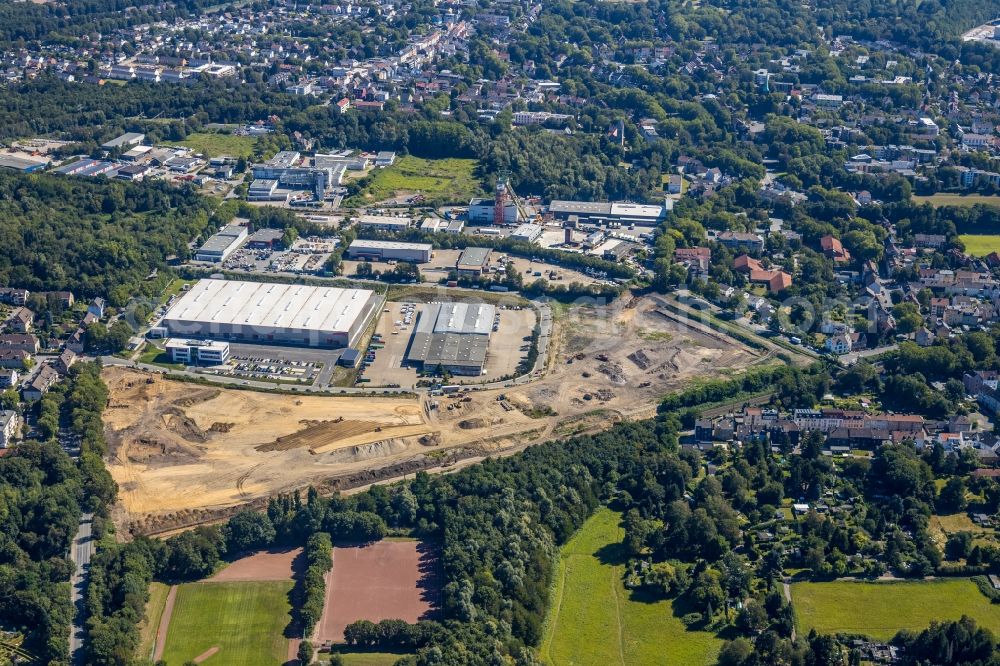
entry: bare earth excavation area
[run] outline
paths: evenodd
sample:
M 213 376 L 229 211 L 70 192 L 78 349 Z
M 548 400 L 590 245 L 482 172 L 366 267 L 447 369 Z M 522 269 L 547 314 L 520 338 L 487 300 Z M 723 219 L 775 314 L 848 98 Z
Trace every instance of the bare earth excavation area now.
M 640 298 L 606 308 L 575 308 L 557 317 L 545 376 L 527 384 L 458 394 L 452 397 L 331 397 L 276 394 L 191 384 L 121 367 L 106 368 L 103 375 L 112 396 L 104 417 L 111 454 L 109 468 L 121 489 L 118 522 L 134 533 L 160 533 L 222 517 L 235 507 L 311 485 L 327 490 L 344 489 L 489 455 L 506 454 L 540 441 L 605 428 L 618 420 L 651 417 L 661 396 L 694 378 L 707 379 L 761 362 L 761 354 L 722 334 L 680 326 L 659 311 L 654 300 Z

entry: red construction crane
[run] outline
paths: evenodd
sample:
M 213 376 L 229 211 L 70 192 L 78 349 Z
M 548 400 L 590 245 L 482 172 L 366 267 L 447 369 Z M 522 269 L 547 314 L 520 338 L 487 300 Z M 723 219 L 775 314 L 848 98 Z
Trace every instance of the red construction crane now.
M 514 204 L 517 211 L 516 222 L 520 222 L 528 219 L 528 215 L 521 202 L 513 190 L 510 184 L 510 173 L 507 169 L 499 174 L 496 185 L 495 192 L 494 215 L 493 223 L 497 226 L 501 226 L 506 224 L 505 215 L 506 206 L 510 203 Z
M 493 223 L 497 226 L 501 226 L 505 224 L 505 209 L 508 201 L 508 197 L 513 193 L 508 193 L 510 175 L 508 171 L 504 171 L 499 174 L 496 185 L 495 192 L 494 217 Z

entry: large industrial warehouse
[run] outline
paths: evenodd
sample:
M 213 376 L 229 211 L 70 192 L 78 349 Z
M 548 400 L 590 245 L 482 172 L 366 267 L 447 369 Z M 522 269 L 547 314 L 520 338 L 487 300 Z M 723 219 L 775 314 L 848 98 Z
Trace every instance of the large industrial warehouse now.
M 425 307 L 420 313 L 407 357 L 407 361 L 431 372 L 439 368 L 455 375 L 482 375 L 486 364 L 490 334 L 493 330 L 497 314 L 494 306 L 487 304 L 449 303 L 432 303 Z
M 384 300 L 382 296 L 370 290 L 206 279 L 199 282 L 172 306 L 163 319 L 162 325 L 175 337 L 196 338 L 337 348 L 354 346 L 378 313 Z
M 416 263 L 427 263 L 432 257 L 433 245 L 426 243 L 414 243 L 391 241 L 356 239 L 350 245 L 347 250 L 348 258 L 353 259 L 359 259 L 383 261 L 391 260 L 406 261 Z
M 565 221 L 574 216 L 582 223 L 605 224 L 611 222 L 622 224 L 634 224 L 648 226 L 655 226 L 664 220 L 668 209 L 663 205 L 644 205 L 620 202 L 591 202 L 563 201 L 555 200 L 550 203 L 548 211 L 556 221 Z

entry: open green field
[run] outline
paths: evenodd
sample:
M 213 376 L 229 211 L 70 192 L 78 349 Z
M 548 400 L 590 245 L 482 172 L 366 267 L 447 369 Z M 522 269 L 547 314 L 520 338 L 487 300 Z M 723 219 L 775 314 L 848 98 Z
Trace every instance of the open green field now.
M 266 582 L 214 583 L 192 583 L 179 586 L 175 604 L 167 633 L 163 658 L 169 664 L 181 664 L 200 656 L 216 646 L 219 650 L 202 662 L 211 666 L 279 665 L 287 660 L 288 639 L 283 636 L 290 619 L 290 607 L 288 596 L 293 584 L 291 581 Z
M 407 654 L 403 653 L 377 652 L 358 651 L 354 650 L 337 648 L 336 653 L 340 655 L 343 661 L 344 666 L 391 666 Z M 320 654 L 320 663 L 329 663 L 330 659 L 330 654 Z
M 162 583 L 152 582 L 149 589 L 149 599 L 146 606 L 145 615 L 139 625 L 140 635 L 140 642 L 137 655 L 141 658 L 147 658 L 152 654 L 157 630 L 163 613 L 169 589 L 168 585 Z
M 713 664 L 723 641 L 709 632 L 688 630 L 678 617 L 671 601 L 645 602 L 632 599 L 622 582 L 623 564 L 621 545 L 623 534 L 618 513 L 602 508 L 586 522 L 579 532 L 563 547 L 540 653 L 543 661 L 553 666 L 631 666 L 671 664 Z
M 976 256 L 986 256 L 995 251 L 1000 251 L 1000 235 L 960 235 L 959 238 L 965 246 L 967 253 Z
M 939 193 L 932 195 L 913 195 L 912 198 L 916 203 L 928 203 L 935 207 L 948 206 L 965 206 L 970 207 L 977 204 L 989 205 L 1000 207 L 1000 196 L 990 196 L 974 194 L 965 194 L 967 195 Z
M 477 160 L 459 158 L 429 160 L 408 155 L 400 158 L 390 167 L 373 170 L 369 184 L 358 194 L 346 200 L 345 205 L 354 206 L 383 201 L 401 193 L 412 194 L 420 193 L 429 199 L 437 199 L 451 203 L 467 204 L 472 197 L 482 193 L 481 185 L 474 175 Z
M 183 141 L 177 142 L 181 145 L 186 146 L 208 157 L 227 156 L 236 158 L 252 156 L 256 140 L 252 137 L 213 132 L 189 134 Z
M 991 604 L 970 579 L 945 579 L 930 581 L 886 582 L 880 583 L 843 581 L 791 584 L 791 593 L 799 636 L 814 628 L 821 633 L 834 633 L 841 632 L 868 635 L 876 639 L 889 639 L 902 629 L 918 630 L 927 627 L 932 620 L 958 620 L 963 614 L 974 618 L 980 626 L 986 627 L 995 633 L 1000 632 L 1000 605 Z

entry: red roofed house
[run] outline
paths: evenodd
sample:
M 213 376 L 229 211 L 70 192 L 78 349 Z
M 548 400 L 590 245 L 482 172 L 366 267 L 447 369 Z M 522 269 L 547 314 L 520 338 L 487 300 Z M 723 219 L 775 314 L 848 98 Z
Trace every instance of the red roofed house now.
M 836 263 L 845 263 L 850 261 L 851 255 L 843 246 L 840 240 L 830 235 L 826 235 L 820 239 L 821 249 L 826 257 L 832 259 Z
M 750 274 L 754 271 L 763 271 L 765 270 L 759 260 L 752 258 L 745 254 L 744 254 L 734 258 L 734 269 L 739 272 Z
M 772 275 L 768 280 L 768 289 L 773 293 L 778 293 L 791 286 L 792 282 L 792 278 L 791 275 L 783 271 L 771 271 Z
M 674 259 L 676 262 L 704 271 L 708 269 L 711 261 L 711 249 L 704 247 L 694 247 L 690 248 L 679 248 L 675 250 Z
M 766 270 L 759 261 L 746 255 L 739 255 L 734 261 L 734 270 L 749 275 L 749 281 L 753 283 L 766 284 L 770 292 L 777 293 L 791 286 L 792 282 L 791 275 L 781 270 Z

